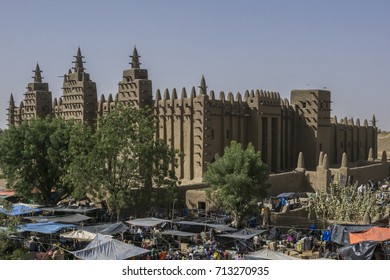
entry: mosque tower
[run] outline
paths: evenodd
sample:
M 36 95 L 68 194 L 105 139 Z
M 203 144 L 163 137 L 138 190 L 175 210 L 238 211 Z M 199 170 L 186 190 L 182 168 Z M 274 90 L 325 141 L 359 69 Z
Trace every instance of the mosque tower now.
M 148 79 L 148 71 L 145 69 L 141 69 L 141 64 L 139 60 L 140 57 L 136 48 L 134 46 L 133 53 L 131 56 L 131 69 L 127 69 L 123 71 L 122 79 L 123 80 L 119 82 L 118 87 L 117 100 L 124 103 L 124 104 L 133 106 L 137 108 L 141 108 L 146 106 L 153 107 L 152 81 Z
M 63 90 L 63 95 L 58 102 L 55 100 L 54 104 L 57 104 L 55 110 L 57 115 L 67 120 L 73 119 L 79 122 L 85 123 L 93 127 L 96 125 L 97 115 L 97 95 L 96 84 L 90 79 L 90 75 L 85 72 L 84 63 L 80 48 L 78 48 L 77 55 L 75 56 L 74 67 L 67 72 L 69 73 L 64 75 Z

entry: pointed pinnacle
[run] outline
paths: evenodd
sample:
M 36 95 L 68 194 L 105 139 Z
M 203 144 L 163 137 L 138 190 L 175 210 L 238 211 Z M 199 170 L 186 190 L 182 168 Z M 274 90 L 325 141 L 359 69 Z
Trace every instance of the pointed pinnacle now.
M 34 82 L 36 82 L 41 83 L 42 81 L 41 71 L 38 62 L 36 65 L 36 69 L 32 71 L 35 73 L 34 78 L 33 76 Z
M 75 65 L 74 69 L 77 71 L 83 72 L 86 69 L 83 66 L 83 60 L 84 56 L 82 56 L 81 52 L 80 47 L 78 47 L 77 54 L 78 55 L 74 56 L 76 59 L 76 61 L 72 62 L 76 64 Z
M 304 161 L 304 157 L 302 152 L 300 152 L 298 156 L 297 168 L 300 169 L 304 169 L 305 167 Z
M 371 120 L 372 124 L 372 126 L 376 127 L 374 126 L 376 126 L 376 121 L 377 123 L 375 115 L 375 113 L 372 118 L 372 122 Z
M 132 59 L 132 60 L 130 64 L 132 65 L 132 68 L 137 69 L 139 69 L 141 64 L 139 61 L 140 55 L 139 57 L 138 52 L 136 48 L 137 47 L 134 47 L 133 52 L 134 53 L 130 56 Z
M 79 46 L 78 45 L 77 56 L 79 57 L 83 56 L 81 54 L 81 50 Z
M 9 100 L 10 105 L 14 105 L 14 98 L 12 92 L 10 96 L 10 102 Z
M 206 95 L 207 93 L 207 88 L 205 80 L 203 73 L 202 75 L 201 82 L 199 88 L 200 88 L 200 92 L 201 96 L 202 94 Z
M 344 152 L 342 155 L 341 167 L 344 168 L 348 167 L 348 157 L 346 153 Z

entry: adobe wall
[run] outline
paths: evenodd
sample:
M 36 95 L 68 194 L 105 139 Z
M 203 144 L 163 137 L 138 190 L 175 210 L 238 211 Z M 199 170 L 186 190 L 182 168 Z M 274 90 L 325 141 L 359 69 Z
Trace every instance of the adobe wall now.
M 389 176 L 390 172 L 390 163 L 376 163 L 366 166 L 349 168 L 327 169 L 320 168 L 316 171 L 307 171 L 301 172 L 297 171 L 275 174 L 271 174 L 269 177 L 268 182 L 271 186 L 269 190 L 269 195 L 272 196 L 287 192 L 311 192 L 324 190 L 330 182 L 330 177 L 331 173 L 335 178 L 339 178 L 339 174 L 347 172 L 347 174 L 351 176 L 354 182 L 366 182 L 370 179 L 375 180 L 381 180 Z M 179 187 L 186 189 L 181 189 L 181 193 L 185 195 L 186 206 L 191 209 L 197 208 L 198 202 L 206 202 L 206 209 L 208 210 L 212 205 L 206 198 L 204 190 L 207 184 L 201 183 L 200 184 L 188 185 Z
M 318 190 L 317 186 L 318 178 L 318 173 L 315 171 L 306 171 L 305 174 L 306 184 L 306 188 L 307 188 L 309 192 L 314 190 Z
M 294 172 L 289 172 L 277 174 L 271 174 L 268 180 L 268 182 L 271 186 L 269 190 L 269 195 L 277 195 L 284 192 L 308 192 L 313 191 L 310 186 L 307 182 L 306 176 L 304 172 L 300 172 L 292 171 Z M 185 195 L 185 203 L 187 208 L 192 209 L 197 208 L 199 202 L 206 202 L 206 210 L 209 210 L 213 205 L 212 201 L 207 200 L 204 189 L 208 186 L 204 183 L 200 183 L 191 185 L 191 184 L 180 186 L 180 193 Z
M 212 201 L 207 198 L 204 190 L 198 190 L 200 189 L 196 190 L 189 190 L 186 192 L 185 203 L 187 208 L 192 209 L 198 209 L 198 202 L 202 202 L 206 204 L 206 211 L 212 210 L 215 205 Z
M 300 172 L 292 171 L 294 172 L 289 172 L 277 174 L 270 174 L 268 181 L 271 185 L 269 192 L 270 195 L 277 195 L 284 192 L 302 192 L 309 191 L 306 182 L 306 177 L 304 172 Z
M 366 166 L 360 167 L 350 168 L 349 171 L 349 175 L 353 176 L 353 181 L 355 182 L 364 183 L 371 179 L 372 180 L 381 180 L 389 176 L 389 164 L 377 163 L 378 164 L 374 164 Z

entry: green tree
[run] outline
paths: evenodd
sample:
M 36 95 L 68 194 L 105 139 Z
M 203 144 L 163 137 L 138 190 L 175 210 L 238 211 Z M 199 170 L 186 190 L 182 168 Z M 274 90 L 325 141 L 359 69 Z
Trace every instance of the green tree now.
M 69 165 L 72 160 L 69 150 L 69 144 L 72 131 L 76 125 L 65 121 L 59 118 L 49 118 L 41 119 L 37 118 L 32 120 L 29 124 L 25 122 L 19 126 L 10 128 L 4 131 L 0 139 L 0 167 L 4 176 L 7 180 L 8 186 L 14 189 L 21 195 L 27 198 L 32 198 L 36 199 L 41 203 L 48 205 L 54 204 L 68 196 L 72 191 L 72 187 L 66 182 L 63 179 L 68 170 Z M 55 190 L 56 196 L 52 196 Z
M 225 148 L 223 156 L 217 155 L 215 161 L 209 165 L 206 173 L 204 179 L 211 187 L 207 193 L 209 197 L 215 198 L 217 205 L 225 211 L 233 215 L 235 227 L 240 227 L 244 218 L 254 213 L 258 201 L 265 196 L 269 187 L 266 181 L 268 177 L 268 167 L 262 162 L 260 152 L 256 152 L 252 144 L 251 144 L 244 150 L 241 144 L 234 141 L 232 141 L 229 146 Z
M 89 138 L 92 143 L 84 141 L 84 144 L 74 142 L 72 150 L 79 155 L 71 165 L 69 178 L 76 186 L 76 192 L 80 197 L 87 194 L 106 200 L 109 210 L 120 219 L 121 211 L 129 206 L 140 210 L 161 200 L 158 190 L 162 188 L 166 189 L 169 194 L 175 193 L 177 189 L 177 180 L 171 167 L 172 162 L 176 161 L 176 152 L 167 146 L 160 140 L 155 140 L 156 119 L 150 109 L 137 109 L 130 107 L 119 106 L 108 115 L 99 119 L 97 132 Z M 175 199 L 173 194 L 170 199 Z
M 17 227 L 21 222 L 21 218 L 17 216 L 9 216 L 0 212 L 0 260 L 11 260 L 22 259 L 23 252 L 22 252 L 20 244 L 17 244 L 20 246 L 14 246 L 16 245 L 8 236 L 17 232 Z M 0 198 L 0 207 L 5 208 L 3 209 L 11 210 L 12 206 L 12 203 Z

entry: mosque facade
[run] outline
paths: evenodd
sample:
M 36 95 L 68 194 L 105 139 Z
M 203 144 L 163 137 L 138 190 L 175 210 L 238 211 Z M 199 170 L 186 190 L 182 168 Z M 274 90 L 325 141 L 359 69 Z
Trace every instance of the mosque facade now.
M 345 153 L 350 163 L 357 163 L 367 160 L 370 149 L 375 158 L 377 154 L 377 131 L 375 115 L 370 122 L 343 118 L 339 120 L 331 114 L 331 92 L 323 89 L 312 89 L 292 90 L 290 100 L 281 98 L 280 93 L 263 90 L 248 90 L 242 93 L 221 92 L 217 93 L 207 87 L 205 78 L 202 76 L 199 86 L 188 90 L 184 88 L 179 93 L 176 89 L 160 91 L 159 89 L 153 95 L 152 82 L 148 77 L 148 70 L 141 68 L 138 52 L 135 47 L 131 59 L 131 68 L 124 70 L 115 95 L 102 95 L 98 98 L 96 83 L 92 81 L 90 75 L 85 71 L 83 57 L 79 48 L 75 57 L 74 66 L 64 76 L 62 97 L 53 99 L 47 83 L 43 82 L 39 65 L 35 67 L 33 81 L 28 84 L 23 99 L 17 107 L 11 93 L 8 109 L 8 126 L 14 126 L 37 117 L 59 117 L 95 126 L 98 118 L 109 114 L 120 103 L 137 108 L 148 106 L 152 108 L 158 120 L 157 137 L 164 140 L 166 144 L 181 152 L 176 171 L 177 177 L 184 182 L 193 182 L 202 179 L 208 164 L 214 161 L 216 154 L 223 154 L 223 150 L 233 140 L 241 143 L 245 146 L 252 143 L 256 150 L 261 151 L 262 160 L 267 164 L 271 173 L 279 173 L 295 170 L 299 153 L 304 154 L 304 167 L 309 170 L 315 170 L 320 156 L 326 154 L 330 165 L 339 166 Z

